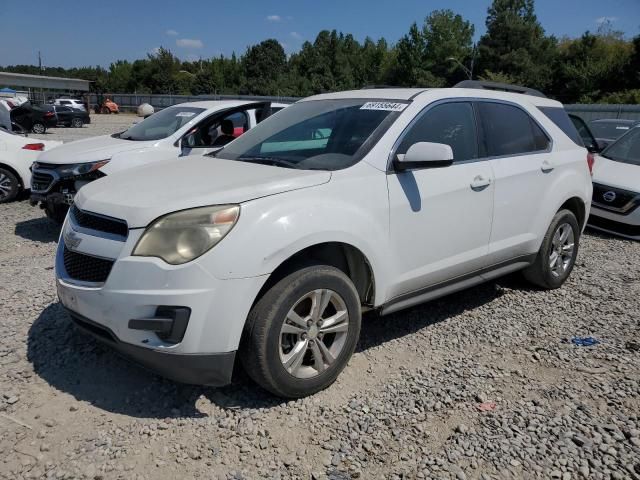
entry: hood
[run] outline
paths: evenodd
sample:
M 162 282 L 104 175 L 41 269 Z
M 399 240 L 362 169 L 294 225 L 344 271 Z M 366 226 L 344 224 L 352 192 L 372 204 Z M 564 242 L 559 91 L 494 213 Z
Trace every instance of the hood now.
M 108 159 L 118 153 L 144 150 L 158 143 L 154 141 L 136 141 L 124 140 L 107 135 L 82 140 L 74 141 L 63 145 L 53 150 L 42 153 L 38 160 L 39 162 L 57 164 L 83 163 Z
M 130 228 L 146 227 L 151 221 L 165 214 L 185 209 L 217 204 L 236 204 L 263 197 L 322 184 L 330 180 L 332 172 L 299 170 L 208 157 L 190 158 L 184 159 L 173 159 L 122 171 L 93 182 L 81 188 L 74 200 L 79 209 L 126 220 Z
M 616 161 L 610 160 L 598 155 L 594 165 L 593 178 L 593 182 L 600 184 L 636 192 L 640 192 L 640 166 Z

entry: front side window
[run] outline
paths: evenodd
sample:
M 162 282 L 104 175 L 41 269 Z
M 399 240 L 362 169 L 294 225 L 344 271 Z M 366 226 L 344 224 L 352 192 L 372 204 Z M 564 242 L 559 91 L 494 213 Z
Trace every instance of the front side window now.
M 635 127 L 602 152 L 601 155 L 606 158 L 625 163 L 630 163 L 636 165 L 640 165 L 640 127 Z
M 206 109 L 191 107 L 182 107 L 178 105 L 177 106 L 169 107 L 154 114 L 120 134 L 118 138 L 127 140 L 142 141 L 160 140 L 168 137 L 200 115 Z
M 189 132 L 185 137 L 185 144 L 191 148 L 201 148 L 222 147 L 244 133 L 249 127 L 247 115 L 244 111 L 237 111 L 222 117 L 218 115 L 214 115 L 203 121 Z
M 404 137 L 395 154 L 405 154 L 412 145 L 419 142 L 429 142 L 449 145 L 452 149 L 454 157 L 454 162 L 469 160 L 478 158 L 478 145 L 472 104 L 468 102 L 457 102 L 438 105 L 430 109 L 416 121 Z
M 262 163 L 290 168 L 334 170 L 346 168 L 356 163 L 366 154 L 377 140 L 377 134 L 384 131 L 399 115 L 406 105 L 401 102 L 368 101 L 361 99 L 342 99 L 340 100 L 321 100 L 300 102 L 283 110 L 275 117 L 269 117 L 224 149 L 218 156 L 226 159 Z
M 485 148 L 488 156 L 492 157 L 527 154 L 547 150 L 551 142 L 542 130 L 525 111 L 512 105 L 487 102 L 478 102 L 478 110 L 483 128 Z

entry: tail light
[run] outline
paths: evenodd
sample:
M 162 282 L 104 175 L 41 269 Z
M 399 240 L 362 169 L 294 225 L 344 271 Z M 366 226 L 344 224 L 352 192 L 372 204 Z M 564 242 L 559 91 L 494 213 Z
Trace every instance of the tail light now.
M 31 143 L 23 146 L 22 149 L 34 151 L 44 151 L 45 145 L 42 143 Z
M 43 115 L 46 117 L 50 117 L 55 115 L 54 112 L 48 111 Z
M 587 155 L 587 162 L 589 170 L 591 176 L 593 176 L 593 168 L 595 161 L 595 155 L 589 152 Z

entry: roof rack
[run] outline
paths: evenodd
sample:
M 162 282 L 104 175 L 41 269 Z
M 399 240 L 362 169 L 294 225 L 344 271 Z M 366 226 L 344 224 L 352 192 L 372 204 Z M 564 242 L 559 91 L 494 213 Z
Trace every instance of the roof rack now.
M 478 89 L 500 91 L 529 95 L 538 97 L 547 98 L 546 95 L 539 91 L 531 88 L 515 85 L 495 82 L 485 81 L 465 80 L 455 85 L 454 88 L 459 88 Z

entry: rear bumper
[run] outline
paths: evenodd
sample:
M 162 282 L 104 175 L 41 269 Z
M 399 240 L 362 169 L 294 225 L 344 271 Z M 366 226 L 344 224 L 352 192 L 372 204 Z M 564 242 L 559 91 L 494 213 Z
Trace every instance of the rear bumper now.
M 215 386 L 224 386 L 231 382 L 236 352 L 232 352 L 209 354 L 191 354 L 169 353 L 129 344 L 121 341 L 110 329 L 83 316 L 71 310 L 66 309 L 74 323 L 82 330 L 126 357 L 156 373 L 171 380 L 189 384 Z

